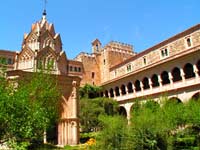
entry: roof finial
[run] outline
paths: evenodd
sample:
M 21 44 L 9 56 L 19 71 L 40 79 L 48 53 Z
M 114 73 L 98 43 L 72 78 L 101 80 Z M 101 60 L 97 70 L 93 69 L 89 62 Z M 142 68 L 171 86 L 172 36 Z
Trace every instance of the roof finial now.
M 44 9 L 43 16 L 46 16 L 47 15 L 46 10 L 47 0 L 44 0 Z

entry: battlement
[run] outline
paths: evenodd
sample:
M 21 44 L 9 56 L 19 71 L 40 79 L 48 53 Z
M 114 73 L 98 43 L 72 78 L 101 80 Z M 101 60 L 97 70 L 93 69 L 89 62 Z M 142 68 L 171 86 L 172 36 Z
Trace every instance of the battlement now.
M 121 49 L 133 52 L 133 45 L 125 43 L 114 41 L 109 42 L 106 46 L 109 46 L 114 48 Z

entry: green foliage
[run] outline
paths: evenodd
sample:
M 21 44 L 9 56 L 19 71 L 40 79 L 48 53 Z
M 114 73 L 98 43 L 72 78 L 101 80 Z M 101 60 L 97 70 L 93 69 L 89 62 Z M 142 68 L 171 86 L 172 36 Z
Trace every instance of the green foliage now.
M 190 100 L 187 104 L 178 103 L 175 101 L 164 101 L 161 106 L 153 101 L 149 99 L 147 102 L 142 104 L 138 101 L 134 104 L 131 116 L 131 124 L 126 127 L 126 120 L 122 118 L 114 116 L 101 116 L 99 119 L 101 123 L 102 129 L 96 138 L 97 142 L 93 149 L 119 149 L 147 150 L 166 150 L 197 149 L 200 145 L 200 101 L 194 101 Z
M 83 98 L 80 101 L 80 116 L 81 128 L 83 132 L 85 132 L 98 131 L 100 128 L 101 127 L 99 123 L 100 123 L 99 119 L 98 118 L 99 115 L 112 115 L 117 114 L 117 109 L 118 105 L 117 102 L 111 99 L 107 98 L 97 98 L 93 99 Z
M 101 88 L 97 86 L 93 86 L 88 84 L 85 84 L 83 88 L 82 86 L 79 90 L 80 99 L 81 98 L 91 98 L 89 99 L 99 97 L 99 93 L 101 90 Z
M 135 112 L 133 112 L 131 121 L 132 133 L 131 131 L 133 142 L 133 149 L 176 149 L 176 146 L 179 141 L 180 143 L 180 137 L 177 136 L 177 133 L 182 132 L 185 130 L 188 125 L 197 126 L 199 126 L 199 121 L 200 111 L 200 107 L 199 102 L 190 101 L 190 102 L 186 104 L 178 103 L 173 101 L 169 102 L 164 102 L 163 106 L 162 107 L 158 107 L 158 105 L 153 105 L 154 102 L 148 101 L 148 102 L 142 105 L 140 109 Z M 189 133 L 188 133 L 185 139 L 185 143 L 189 142 L 186 139 L 193 139 Z M 190 143 L 192 143 L 191 140 Z M 200 133 L 196 134 L 197 135 Z M 196 140 L 197 136 L 195 139 Z
M 26 143 L 28 143 L 35 139 L 42 140 L 44 130 L 49 128 L 52 122 L 54 122 L 58 116 L 59 93 L 56 86 L 56 79 L 47 74 L 40 73 L 36 73 L 32 76 L 27 78 L 23 78 L 18 84 L 17 90 L 15 84 L 8 83 L 4 78 L 0 78 L 0 83 L 1 81 L 0 88 L 0 139 L 7 141 L 12 141 L 10 146 L 19 147 L 27 147 Z M 16 144 L 12 143 L 16 142 Z
M 99 119 L 103 128 L 102 132 L 101 130 L 100 132 L 96 138 L 97 139 L 97 143 L 98 144 L 94 145 L 94 149 L 105 149 L 107 150 L 120 149 L 124 148 L 126 143 L 127 143 L 127 133 L 128 131 L 127 124 L 124 117 L 120 116 L 113 116 L 101 115 L 100 117 L 99 115 Z

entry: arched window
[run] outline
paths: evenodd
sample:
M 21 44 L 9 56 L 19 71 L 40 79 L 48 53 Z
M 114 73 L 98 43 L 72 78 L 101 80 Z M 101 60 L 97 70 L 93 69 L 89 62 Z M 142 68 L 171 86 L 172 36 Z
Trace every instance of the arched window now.
M 200 75 L 200 60 L 199 60 L 196 65 L 198 70 L 198 74 Z
M 158 76 L 155 74 L 151 77 L 152 85 L 152 87 L 156 87 L 159 86 Z
M 120 96 L 119 87 L 115 87 L 115 92 L 116 96 Z
M 181 73 L 180 74 L 180 69 L 176 67 L 172 70 L 173 83 L 174 82 L 176 82 L 182 80 Z
M 184 66 L 184 70 L 183 68 L 185 75 L 186 80 L 187 79 L 190 78 L 195 77 L 195 73 L 194 73 L 192 64 L 188 63 Z
M 137 91 L 141 91 L 140 81 L 138 80 L 136 80 L 134 84 L 135 86 L 135 90 Z
M 191 39 L 189 38 L 187 38 L 186 42 L 187 40 L 187 46 L 190 47 L 191 47 Z
M 125 95 L 126 93 L 125 85 L 122 85 L 121 88 L 122 95 Z
M 114 93 L 112 87 L 110 90 L 110 97 L 114 97 Z
M 145 77 L 142 82 L 143 84 L 143 88 L 145 89 L 149 89 L 150 88 L 148 79 L 149 78 Z
M 108 92 L 106 89 L 105 93 L 105 97 L 109 97 Z
M 161 75 L 162 83 L 163 85 L 171 83 L 170 82 L 168 72 L 164 71 L 163 71 Z
M 127 86 L 128 90 L 128 93 L 133 93 L 133 89 L 132 84 L 130 81 Z

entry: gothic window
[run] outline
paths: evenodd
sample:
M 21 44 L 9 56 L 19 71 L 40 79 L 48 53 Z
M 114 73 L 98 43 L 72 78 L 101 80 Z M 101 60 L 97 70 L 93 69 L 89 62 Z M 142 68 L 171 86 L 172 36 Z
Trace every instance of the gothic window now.
M 161 57 L 164 58 L 170 55 L 169 54 L 169 53 L 167 48 L 163 49 L 161 51 Z

